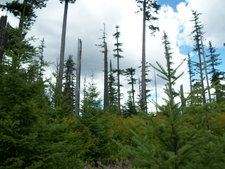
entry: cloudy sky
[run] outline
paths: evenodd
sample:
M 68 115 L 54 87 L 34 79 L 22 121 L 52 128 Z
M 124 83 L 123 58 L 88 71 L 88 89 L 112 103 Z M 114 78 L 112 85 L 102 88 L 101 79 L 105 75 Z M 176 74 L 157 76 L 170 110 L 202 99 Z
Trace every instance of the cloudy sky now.
M 138 9 L 135 0 L 78 0 L 73 4 L 69 4 L 67 25 L 66 42 L 66 51 L 65 56 L 72 55 L 75 61 L 77 56 L 77 39 L 81 38 L 83 43 L 82 60 L 82 78 L 85 76 L 89 77 L 94 73 L 97 86 L 99 91 L 103 94 L 103 55 L 95 45 L 101 43 L 100 37 L 102 36 L 103 22 L 106 26 L 107 39 L 109 52 L 109 57 L 112 61 L 115 68 L 116 60 L 113 56 L 113 51 L 115 40 L 112 35 L 115 33 L 115 26 L 119 24 L 121 35 L 120 40 L 123 44 L 122 48 L 124 52 L 121 54 L 125 57 L 121 61 L 121 68 L 124 69 L 131 67 L 137 68 L 141 63 L 142 17 L 140 13 L 135 13 Z M 202 14 L 200 20 L 204 26 L 205 38 L 204 44 L 207 45 L 209 40 L 217 47 L 224 64 L 225 47 L 223 45 L 225 41 L 225 24 L 224 20 L 225 12 L 224 8 L 225 4 L 225 0 L 158 0 L 161 6 L 158 16 L 159 20 L 154 24 L 160 27 L 160 31 L 155 34 L 155 36 L 151 36 L 149 31 L 147 31 L 146 39 L 147 39 L 146 45 L 147 49 L 146 53 L 147 61 L 153 64 L 157 61 L 163 65 L 165 64 L 164 53 L 164 49 L 162 45 L 162 39 L 163 31 L 167 32 L 173 53 L 174 66 L 178 65 L 181 61 L 187 57 L 187 53 L 191 52 L 194 57 L 192 49 L 193 41 L 190 35 L 193 25 L 190 21 L 192 17 L 191 10 L 196 10 Z M 47 7 L 37 11 L 38 18 L 33 26 L 29 36 L 35 35 L 40 40 L 44 37 L 46 44 L 44 55 L 46 61 L 52 63 L 46 71 L 46 76 L 50 76 L 51 72 L 55 70 L 55 62 L 59 58 L 64 4 L 60 4 L 59 0 L 49 0 Z M 177 90 L 182 83 L 184 86 L 184 92 L 188 92 L 189 87 L 188 83 L 187 64 L 185 63 L 181 67 L 180 72 L 185 72 L 183 76 L 177 84 Z M 164 82 L 157 77 L 158 89 L 161 97 L 164 97 L 163 91 Z M 124 101 L 126 101 L 128 87 L 126 81 L 122 81 L 123 85 Z M 154 99 L 154 81 L 147 86 L 152 90 L 152 99 Z M 15 25 L 19 22 L 9 14 L 9 21 Z M 154 79 L 154 72 L 151 68 L 149 78 Z M 140 78 L 140 73 L 137 69 L 136 78 Z M 225 69 L 225 64 L 221 68 Z M 138 92 L 138 85 L 136 89 Z

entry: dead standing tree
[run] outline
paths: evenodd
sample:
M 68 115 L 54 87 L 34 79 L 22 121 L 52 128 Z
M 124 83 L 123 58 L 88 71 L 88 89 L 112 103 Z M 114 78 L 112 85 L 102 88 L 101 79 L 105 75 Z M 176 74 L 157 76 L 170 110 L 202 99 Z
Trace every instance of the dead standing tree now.
M 82 43 L 81 39 L 78 39 L 78 47 L 77 62 L 76 77 L 76 93 L 75 98 L 76 96 L 75 103 L 75 112 L 78 116 L 79 115 L 80 105 L 80 84 L 81 68 L 81 61 L 82 47 Z
M 71 3 L 75 3 L 76 1 L 77 0 L 60 0 L 61 4 L 64 1 L 65 1 L 64 12 L 63 20 L 62 33 L 61 40 L 60 57 L 60 61 L 59 72 L 59 76 L 57 80 L 57 84 L 60 90 L 61 93 L 62 90 L 62 84 L 63 76 L 64 62 L 65 48 L 66 32 L 67 17 L 68 9 L 68 5 L 69 1 Z
M 156 13 L 157 15 L 157 12 L 160 6 L 157 4 L 157 0 L 136 0 L 137 3 L 140 10 L 143 14 L 143 22 L 142 43 L 142 67 L 141 86 L 141 109 L 145 112 L 147 112 L 147 101 L 146 83 L 146 50 L 145 46 L 146 28 L 146 22 L 147 20 L 150 24 L 148 25 L 150 30 L 152 31 L 152 34 L 156 31 L 160 29 L 152 24 L 152 21 L 159 19 L 152 14 Z
M 106 38 L 105 25 L 104 23 L 103 37 L 101 39 L 104 41 L 100 44 L 95 45 L 101 48 L 103 48 L 103 50 L 101 51 L 104 55 L 104 108 L 108 107 L 109 103 L 108 90 L 108 52 Z

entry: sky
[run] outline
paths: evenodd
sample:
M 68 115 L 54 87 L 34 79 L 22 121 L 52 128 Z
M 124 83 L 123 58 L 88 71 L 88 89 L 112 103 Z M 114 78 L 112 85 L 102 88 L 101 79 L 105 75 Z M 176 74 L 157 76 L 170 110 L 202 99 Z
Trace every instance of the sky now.
M 69 4 L 67 25 L 65 57 L 71 54 L 76 62 L 77 52 L 77 44 L 78 38 L 82 39 L 83 46 L 82 55 L 82 69 L 81 71 L 82 79 L 86 76 L 88 80 L 94 73 L 94 81 L 97 85 L 98 90 L 103 96 L 103 55 L 95 44 L 100 44 L 103 31 L 103 23 L 106 27 L 107 40 L 109 52 L 109 60 L 112 60 L 114 69 L 117 61 L 113 56 L 113 52 L 115 40 L 113 36 L 116 30 L 114 26 L 119 25 L 121 34 L 120 41 L 123 45 L 123 58 L 120 60 L 121 68 L 124 69 L 131 67 L 136 68 L 136 78 L 140 78 L 141 74 L 138 68 L 141 64 L 142 18 L 141 13 L 137 13 L 138 9 L 135 0 L 78 0 L 73 4 Z M 162 44 L 162 37 L 164 30 L 168 35 L 173 54 L 174 67 L 179 64 L 187 57 L 187 53 L 190 52 L 193 59 L 196 57 L 193 51 L 193 39 L 190 34 L 194 23 L 190 22 L 192 15 L 191 10 L 196 10 L 201 13 L 200 20 L 204 27 L 204 43 L 207 49 L 209 39 L 220 54 L 223 64 L 220 68 L 225 71 L 225 48 L 223 45 L 225 41 L 225 24 L 224 20 L 225 12 L 224 8 L 225 4 L 225 0 L 157 0 L 161 6 L 158 15 L 159 21 L 153 23 L 161 29 L 152 37 L 148 29 L 146 35 L 146 61 L 154 65 L 156 61 L 165 66 L 164 52 L 164 48 Z M 51 63 L 46 70 L 45 76 L 49 78 L 55 69 L 56 61 L 59 60 L 60 46 L 64 5 L 57 0 L 49 0 L 47 7 L 36 11 L 37 19 L 28 35 L 37 38 L 36 44 L 40 44 L 41 39 L 44 38 L 46 47 L 44 53 L 44 57 L 46 61 Z M 189 77 L 187 71 L 187 64 L 185 61 L 178 72 L 185 72 L 176 84 L 175 89 L 179 90 L 181 84 L 184 84 L 184 92 L 188 94 L 189 88 Z M 163 90 L 165 82 L 158 77 L 157 80 L 160 103 L 165 96 Z M 154 71 L 151 67 L 148 77 L 153 80 L 147 87 L 152 90 L 150 100 L 154 99 Z M 123 103 L 127 101 L 127 92 L 130 88 L 124 78 L 122 78 Z M 19 20 L 8 14 L 10 23 L 16 26 Z M 149 104 L 150 110 L 154 111 L 154 106 Z M 136 93 L 138 93 L 138 85 L 136 85 Z M 6 13 L 0 11 L 1 15 Z M 11 0 L 2 0 L 6 2 Z

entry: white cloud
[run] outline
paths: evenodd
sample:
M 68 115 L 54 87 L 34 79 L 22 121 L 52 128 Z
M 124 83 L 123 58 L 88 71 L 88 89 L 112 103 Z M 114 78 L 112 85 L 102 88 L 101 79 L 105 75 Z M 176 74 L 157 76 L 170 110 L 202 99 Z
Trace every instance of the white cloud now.
M 103 56 L 99 51 L 95 44 L 100 43 L 100 38 L 102 35 L 103 23 L 106 24 L 107 37 L 109 52 L 109 56 L 113 61 L 115 67 L 115 60 L 113 57 L 113 51 L 115 40 L 113 36 L 116 24 L 120 26 L 121 36 L 120 40 L 123 44 L 123 59 L 121 59 L 121 68 L 126 68 L 131 67 L 137 68 L 141 63 L 142 22 L 142 18 L 141 13 L 136 14 L 137 9 L 137 5 L 135 1 L 125 0 L 97 0 L 93 1 L 89 0 L 79 0 L 74 4 L 69 4 L 67 27 L 66 52 L 66 56 L 72 53 L 76 59 L 77 43 L 77 38 L 83 39 L 82 71 L 82 76 L 89 76 L 94 72 L 98 89 L 103 93 Z M 146 41 L 147 55 L 147 61 L 154 64 L 156 60 L 163 65 L 165 65 L 164 52 L 164 48 L 162 44 L 162 39 L 163 31 L 167 32 L 171 45 L 173 56 L 174 66 L 177 66 L 186 56 L 180 52 L 180 46 L 184 45 L 193 46 L 190 34 L 192 30 L 193 25 L 190 21 L 192 17 L 191 10 L 196 10 L 202 14 L 200 19 L 204 27 L 206 43 L 210 39 L 215 46 L 221 47 L 225 41 L 225 24 L 224 20 L 225 12 L 224 8 L 225 4 L 225 0 L 186 0 L 186 2 L 181 2 L 176 6 L 176 11 L 169 6 L 162 6 L 159 12 L 159 19 L 157 24 L 160 28 L 160 32 L 156 32 L 155 36 L 150 36 L 150 32 L 147 31 Z M 37 20 L 32 29 L 30 35 L 34 35 L 41 39 L 44 37 L 46 42 L 45 57 L 47 61 L 55 62 L 59 55 L 64 4 L 60 4 L 58 0 L 48 2 L 47 7 L 37 11 L 38 16 Z M 176 89 L 179 90 L 180 84 L 184 84 L 184 89 L 186 93 L 189 88 L 188 75 L 186 72 L 177 84 Z M 166 96 L 162 93 L 164 82 L 157 78 L 158 86 L 161 97 Z M 127 96 L 127 90 L 131 90 L 124 80 L 123 83 L 124 102 Z M 181 66 L 180 71 L 188 72 L 186 62 Z M 152 89 L 152 93 L 154 93 L 154 83 L 152 82 L 149 87 Z M 153 80 L 153 69 L 149 76 Z M 11 16 L 10 22 L 17 22 Z M 138 69 L 136 77 L 140 77 L 140 72 Z M 138 85 L 136 85 L 136 90 L 138 94 Z M 50 70 L 54 70 L 52 65 Z

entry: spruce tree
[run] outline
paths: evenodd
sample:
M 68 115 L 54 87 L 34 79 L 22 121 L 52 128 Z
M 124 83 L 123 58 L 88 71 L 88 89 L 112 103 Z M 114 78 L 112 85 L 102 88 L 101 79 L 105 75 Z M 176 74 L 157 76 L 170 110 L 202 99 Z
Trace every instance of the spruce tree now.
M 72 55 L 69 55 L 68 59 L 66 60 L 65 67 L 64 78 L 65 80 L 64 85 L 63 94 L 65 98 L 66 103 L 68 107 L 68 112 L 65 112 L 69 115 L 75 111 L 75 69 L 75 64 L 72 58 Z
M 202 102 L 205 103 L 206 103 L 205 90 L 204 81 L 203 70 L 202 53 L 201 38 L 202 40 L 203 33 L 202 31 L 203 27 L 200 22 L 199 19 L 200 13 L 199 13 L 196 11 L 192 11 L 193 19 L 190 21 L 194 22 L 193 32 L 192 30 L 191 34 L 192 32 L 194 40 L 195 41 L 194 50 L 195 51 L 197 52 L 199 61 L 197 65 L 198 69 L 199 67 L 200 78 L 201 88 Z
M 117 104 L 117 91 L 116 86 L 117 82 L 116 84 L 116 78 L 115 80 L 114 74 L 115 72 L 113 71 L 112 64 L 111 60 L 110 61 L 109 77 L 109 83 L 108 81 L 109 85 L 108 84 L 109 88 L 109 103 L 110 107 L 118 105 Z
M 83 95 L 84 94 L 82 102 L 81 110 L 82 116 L 88 113 L 92 114 L 98 110 L 100 109 L 100 105 L 101 101 L 99 97 L 99 92 L 97 90 L 96 84 L 94 82 L 94 75 L 92 75 L 92 79 L 90 83 L 89 83 L 87 87 L 85 83 L 84 91 Z
M 24 0 L 21 2 L 17 0 L 13 0 L 12 2 L 6 2 L 6 4 L 4 5 L 0 5 L 0 9 L 1 8 L 10 12 L 16 17 L 18 17 L 20 18 L 19 25 L 19 30 L 21 31 L 25 30 L 29 30 L 30 26 L 34 23 L 35 19 L 37 16 L 35 13 L 35 9 L 40 9 L 47 6 L 46 5 L 47 0 Z
M 44 108 L 47 103 L 44 99 L 39 99 L 46 96 L 44 82 L 39 78 L 40 66 L 36 58 L 38 57 L 38 52 L 34 46 L 32 46 L 30 41 L 25 38 L 20 39 L 21 31 L 18 29 L 10 29 L 9 34 L 10 38 L 7 43 L 5 49 L 6 59 L 1 65 L 3 72 L 0 77 L 0 86 L 2 90 L 0 92 L 0 136 L 1 140 L 0 149 L 1 153 L 0 168 L 30 168 L 39 162 L 38 155 L 38 144 L 37 133 L 41 119 L 44 115 Z M 26 63 L 26 67 L 22 66 Z
M 122 74 L 122 70 L 120 68 L 120 60 L 123 56 L 120 53 L 122 52 L 121 45 L 122 47 L 122 43 L 119 42 L 120 33 L 118 29 L 119 29 L 119 26 L 116 26 L 116 32 L 113 36 L 115 37 L 116 41 L 117 42 L 113 45 L 116 47 L 113 51 L 115 52 L 114 56 L 116 57 L 117 61 L 117 70 L 116 68 L 117 76 L 117 91 L 118 97 L 117 95 L 118 101 L 118 106 L 120 112 L 121 102 L 121 94 L 120 89 L 121 85 L 120 80 L 120 75 Z
M 221 65 L 221 59 L 219 57 L 220 55 L 216 53 L 216 51 L 215 47 L 213 47 L 211 42 L 209 40 L 209 47 L 208 52 L 209 54 L 207 55 L 208 59 L 208 66 L 210 71 L 209 72 L 210 76 L 211 74 L 211 83 L 212 85 L 215 89 L 216 102 L 219 103 L 223 101 L 224 99 L 224 94 L 225 88 L 223 84 L 221 84 L 221 81 L 224 80 L 224 72 L 219 71 L 219 69 L 215 68 L 220 65 Z
M 190 161 L 195 158 L 197 158 L 192 156 L 198 151 L 198 147 L 197 149 L 199 135 L 195 129 L 190 129 L 186 127 L 188 123 L 185 117 L 181 112 L 182 108 L 179 104 L 175 102 L 175 98 L 179 95 L 174 89 L 174 86 L 177 80 L 181 77 L 183 73 L 176 75 L 178 69 L 182 63 L 175 68 L 172 67 L 172 55 L 169 42 L 166 33 L 164 33 L 163 42 L 165 49 L 166 69 L 160 63 L 156 62 L 157 66 L 151 65 L 152 67 L 160 73 L 158 76 L 167 81 L 164 90 L 168 98 L 163 98 L 166 103 L 165 105 L 159 106 L 159 112 L 155 115 L 144 117 L 148 119 L 148 123 L 143 124 L 142 126 L 145 133 L 143 136 L 133 132 L 134 136 L 133 139 L 134 143 L 133 146 L 128 146 L 128 155 L 132 155 L 133 166 L 141 168 L 172 168 L 177 169 L 189 166 L 190 165 L 193 167 Z
M 134 77 L 135 73 L 135 69 L 131 67 L 132 68 L 128 68 L 125 70 L 125 74 L 128 78 L 128 84 L 132 85 L 131 86 L 131 90 L 130 91 L 132 98 L 131 96 L 132 100 L 131 98 L 132 101 L 133 106 L 135 103 L 135 99 L 134 95 L 135 93 L 134 86 L 136 82 L 136 79 Z

